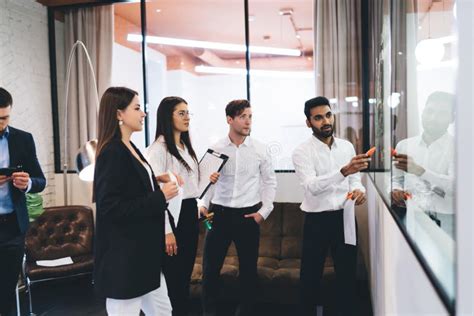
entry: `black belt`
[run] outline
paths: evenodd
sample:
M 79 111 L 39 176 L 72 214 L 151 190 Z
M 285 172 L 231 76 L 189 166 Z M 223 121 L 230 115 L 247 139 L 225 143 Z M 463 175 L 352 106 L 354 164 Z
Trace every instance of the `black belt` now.
M 15 220 L 16 218 L 16 213 L 14 212 L 6 214 L 0 214 L 0 224 L 11 222 Z
M 254 212 L 258 211 L 261 208 L 262 204 L 260 201 L 259 203 L 255 204 L 256 205 L 246 207 L 238 208 L 228 207 L 216 204 L 213 204 L 212 207 L 212 211 L 222 211 L 226 210 L 234 212 L 250 212 L 248 211 Z
M 196 199 L 197 198 L 188 198 L 186 199 L 182 199 L 182 202 L 189 202 L 187 203 L 192 202 L 194 202 L 192 201 L 197 202 Z
M 344 211 L 344 209 L 340 209 L 336 210 L 328 210 L 317 212 L 305 212 L 306 214 L 304 215 L 309 216 L 317 217 L 320 216 L 335 216 L 339 213 L 343 213 Z

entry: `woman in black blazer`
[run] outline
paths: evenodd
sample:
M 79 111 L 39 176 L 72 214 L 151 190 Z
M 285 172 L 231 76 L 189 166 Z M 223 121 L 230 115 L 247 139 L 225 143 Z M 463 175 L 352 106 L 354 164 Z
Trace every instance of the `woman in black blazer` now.
M 124 87 L 110 87 L 101 98 L 98 123 L 98 142 L 94 182 L 94 195 L 97 205 L 96 237 L 94 278 L 96 291 L 101 296 L 106 298 L 106 306 L 108 315 L 139 315 L 141 309 L 148 315 L 171 315 L 171 304 L 163 292 L 168 292 L 161 269 L 164 252 L 164 215 L 167 206 L 166 201 L 177 195 L 178 191 L 176 183 L 166 183 L 160 191 L 150 166 L 140 152 L 130 140 L 131 133 L 141 131 L 145 114 L 141 109 L 137 92 Z

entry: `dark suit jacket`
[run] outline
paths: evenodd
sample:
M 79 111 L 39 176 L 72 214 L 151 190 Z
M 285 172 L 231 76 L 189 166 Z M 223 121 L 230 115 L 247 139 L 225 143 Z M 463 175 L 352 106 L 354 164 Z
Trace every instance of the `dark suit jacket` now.
M 29 193 L 35 193 L 43 191 L 46 184 L 46 180 L 39 164 L 36 154 L 35 144 L 32 135 L 29 133 L 9 126 L 8 144 L 10 160 L 10 167 L 22 166 L 23 171 L 27 172 L 31 178 L 32 184 Z M 20 231 L 23 235 L 28 228 L 29 220 L 26 204 L 26 198 L 25 193 L 13 186 L 12 180 L 10 182 L 10 189 L 12 194 L 12 198 L 19 226 Z
M 120 140 L 114 140 L 105 147 L 96 160 L 94 183 L 94 193 L 97 209 L 95 256 L 94 278 L 96 291 L 99 296 L 117 299 L 129 299 L 143 295 L 159 287 L 162 262 L 162 258 L 164 254 L 164 214 L 167 206 L 165 198 L 159 188 L 153 175 L 153 181 L 157 190 L 153 191 L 148 173 L 143 166 Z M 137 153 L 144 159 L 137 148 Z

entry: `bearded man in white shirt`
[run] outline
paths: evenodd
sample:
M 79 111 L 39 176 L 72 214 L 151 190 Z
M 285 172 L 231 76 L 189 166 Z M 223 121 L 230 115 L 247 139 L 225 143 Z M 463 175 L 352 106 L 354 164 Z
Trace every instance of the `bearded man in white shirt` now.
M 333 136 L 334 118 L 328 98 L 323 97 L 317 97 L 306 101 L 304 110 L 307 125 L 312 131 L 312 136 L 296 148 L 293 154 L 293 161 L 296 174 L 305 192 L 301 208 L 306 213 L 304 226 L 300 278 L 302 315 L 316 315 L 316 306 L 320 304 L 321 292 L 321 280 L 328 249 L 330 248 L 335 267 L 338 296 L 340 300 L 339 309 L 339 315 L 357 315 L 355 297 L 357 246 L 345 244 L 343 210 L 348 194 L 352 192 L 352 198 L 357 206 L 365 202 L 365 189 L 360 180 L 360 171 L 366 169 L 370 160 L 367 154 L 356 155 L 353 145 L 347 141 Z
M 214 215 L 213 226 L 206 236 L 203 259 L 203 307 L 204 315 L 217 315 L 216 308 L 219 290 L 219 276 L 230 242 L 234 242 L 238 254 L 239 264 L 240 302 L 235 315 L 252 315 L 253 306 L 257 288 L 257 263 L 259 247 L 260 225 L 269 215 L 273 209 L 273 205 L 277 183 L 270 155 L 266 145 L 250 137 L 252 118 L 252 111 L 248 100 L 234 100 L 227 105 L 225 110 L 230 133 L 210 148 L 229 157 L 221 173 L 219 180 L 205 197 L 202 202 L 201 213 L 206 214 L 211 202 Z

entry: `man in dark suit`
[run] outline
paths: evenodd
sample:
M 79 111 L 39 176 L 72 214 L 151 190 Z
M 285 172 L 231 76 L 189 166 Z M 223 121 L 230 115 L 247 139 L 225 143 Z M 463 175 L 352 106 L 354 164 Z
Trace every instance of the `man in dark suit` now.
M 6 172 L 0 176 L 0 316 L 8 315 L 11 311 L 14 300 L 16 283 L 20 272 L 22 259 L 24 254 L 24 238 L 29 222 L 25 194 L 40 192 L 44 189 L 46 181 L 37 159 L 34 141 L 31 134 L 8 126 L 12 107 L 12 98 L 9 92 L 0 87 L 0 168 L 18 168 L 10 175 Z

